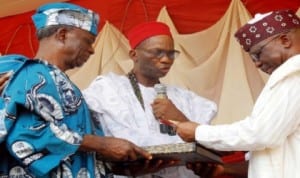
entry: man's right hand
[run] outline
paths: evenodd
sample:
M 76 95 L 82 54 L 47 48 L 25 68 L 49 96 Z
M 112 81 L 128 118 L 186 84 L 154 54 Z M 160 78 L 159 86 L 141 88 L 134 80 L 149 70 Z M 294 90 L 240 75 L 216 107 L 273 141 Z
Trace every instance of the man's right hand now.
M 116 162 L 112 164 L 111 163 L 112 171 L 113 173 L 118 175 L 135 176 L 140 176 L 146 174 L 154 173 L 164 168 L 175 166 L 178 162 L 179 161 L 171 160 L 167 160 L 154 159 L 150 160 L 140 160 L 133 162 L 118 163 Z
M 221 165 L 215 164 L 205 163 L 200 162 L 196 163 L 188 163 L 186 166 L 186 167 L 194 172 L 194 174 L 198 175 L 202 178 L 213 178 L 221 174 L 220 172 L 223 172 L 223 167 Z
M 100 157 L 101 159 L 109 161 L 133 161 L 138 159 L 136 158 L 144 158 L 148 160 L 152 159 L 152 157 L 150 153 L 130 142 L 124 139 L 102 136 L 89 135 L 85 135 L 83 139 L 83 141 L 80 147 L 80 150 L 85 151 L 93 151 L 97 153 Z
M 248 162 L 244 161 L 240 162 L 223 164 L 222 166 L 221 164 L 201 163 L 189 163 L 186 165 L 188 169 L 192 170 L 195 174 L 200 176 L 202 178 L 216 178 L 225 176 L 226 177 L 228 176 L 234 178 L 247 178 Z
M 176 132 L 184 141 L 189 142 L 194 142 L 195 140 L 195 136 L 196 128 L 201 124 L 194 122 L 190 121 L 178 122 L 170 120 L 169 120 L 175 127 L 176 128 Z

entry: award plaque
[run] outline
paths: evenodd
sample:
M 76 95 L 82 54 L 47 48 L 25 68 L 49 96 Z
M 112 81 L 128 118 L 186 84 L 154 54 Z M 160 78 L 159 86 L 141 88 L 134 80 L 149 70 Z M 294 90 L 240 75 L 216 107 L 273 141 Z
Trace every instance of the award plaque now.
M 206 148 L 194 142 L 192 143 L 183 143 L 171 144 L 167 144 L 152 146 L 142 147 L 146 150 L 153 155 L 153 159 L 171 160 L 175 160 L 180 161 L 179 163 L 180 165 L 184 165 L 189 162 L 198 162 L 217 163 L 222 164 L 223 162 L 221 158 L 220 154 L 217 153 L 217 151 Z
M 151 146 L 141 147 L 151 153 L 153 157 L 151 162 L 155 162 L 161 160 L 165 162 L 174 161 L 177 163 L 167 167 L 187 165 L 185 164 L 189 163 L 201 162 L 206 163 L 212 163 L 223 164 L 221 157 L 222 153 L 217 151 L 206 148 L 198 144 L 193 142 L 194 143 L 184 143 L 170 144 L 166 144 Z M 139 169 L 142 169 L 146 160 L 143 158 L 138 158 L 137 160 L 133 161 L 110 162 L 110 166 L 113 171 L 115 175 L 124 175 L 131 176 L 136 174 L 134 172 L 139 171 Z
M 221 158 L 221 153 L 220 155 L 217 151 L 206 148 L 194 142 L 190 143 L 184 143 L 170 144 L 166 144 L 151 146 L 141 147 L 144 149 L 150 153 L 151 153 L 153 157 L 152 160 L 175 161 L 177 162 L 173 166 L 187 165 L 185 164 L 187 163 L 200 162 L 210 163 L 214 163 L 223 164 L 223 162 Z M 142 164 L 146 160 L 142 158 L 140 158 L 135 161 L 113 162 L 111 162 L 111 165 L 115 168 L 121 170 L 125 168 L 137 166 Z

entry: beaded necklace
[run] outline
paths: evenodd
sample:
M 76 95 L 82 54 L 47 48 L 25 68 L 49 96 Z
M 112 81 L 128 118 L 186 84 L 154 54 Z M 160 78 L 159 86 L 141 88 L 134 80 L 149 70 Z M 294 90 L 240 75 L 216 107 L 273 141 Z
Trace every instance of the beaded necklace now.
M 140 88 L 138 84 L 138 82 L 135 75 L 133 71 L 130 71 L 127 75 L 128 78 L 134 91 L 135 95 L 140 103 L 143 109 L 145 110 L 143 97 L 142 96 Z

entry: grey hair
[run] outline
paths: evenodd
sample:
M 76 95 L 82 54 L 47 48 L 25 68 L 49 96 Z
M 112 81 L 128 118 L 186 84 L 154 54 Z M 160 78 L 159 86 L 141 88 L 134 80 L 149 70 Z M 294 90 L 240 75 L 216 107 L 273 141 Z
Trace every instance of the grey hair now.
M 74 28 L 73 26 L 67 25 L 52 25 L 48 26 L 44 28 L 37 30 L 37 33 L 36 33 L 38 40 L 40 40 L 44 38 L 48 37 L 54 34 L 59 28 L 63 28 L 70 29 L 70 30 Z

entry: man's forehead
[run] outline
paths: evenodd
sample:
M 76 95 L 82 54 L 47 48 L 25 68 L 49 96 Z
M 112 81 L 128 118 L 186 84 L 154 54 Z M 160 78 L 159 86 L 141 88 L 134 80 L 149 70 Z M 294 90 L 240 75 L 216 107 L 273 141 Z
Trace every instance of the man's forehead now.
M 149 46 L 147 45 L 154 46 L 160 46 L 164 45 L 173 44 L 173 38 L 171 36 L 167 35 L 157 35 L 150 37 L 141 42 L 140 45 L 145 45 Z

